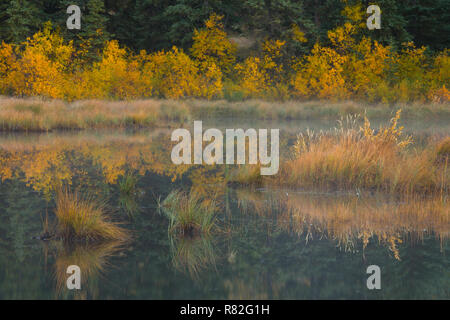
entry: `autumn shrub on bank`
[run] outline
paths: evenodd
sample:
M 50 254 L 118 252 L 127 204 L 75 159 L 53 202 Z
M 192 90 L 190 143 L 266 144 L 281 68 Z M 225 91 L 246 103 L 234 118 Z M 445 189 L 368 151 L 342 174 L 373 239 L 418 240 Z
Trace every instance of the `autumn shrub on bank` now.
M 424 47 L 418 48 L 412 43 L 405 43 L 402 48 L 394 50 L 362 35 L 363 24 L 360 20 L 364 15 L 359 13 L 360 7 L 343 10 L 344 24 L 328 32 L 329 43 L 310 43 L 297 25 L 292 26 L 292 42 L 306 49 L 306 43 L 312 50 L 301 56 L 291 55 L 286 40 L 276 39 L 264 39 L 258 45 L 259 49 L 247 57 L 236 58 L 236 46 L 226 35 L 221 15 L 212 14 L 202 29 L 195 30 L 192 47 L 186 52 L 175 46 L 171 49 L 148 53 L 144 51 L 134 53 L 120 45 L 117 40 L 107 41 L 95 60 L 86 53 L 94 51 L 91 44 L 93 39 L 82 39 L 81 44 L 76 45 L 71 41 L 67 41 L 49 24 L 20 45 L 0 44 L 0 94 L 19 96 L 36 96 L 62 99 L 70 101 L 84 99 L 116 99 L 125 100 L 154 97 L 176 99 L 190 97 L 239 100 L 253 98 L 273 100 L 302 99 L 344 100 L 349 99 L 379 103 L 403 103 L 432 101 L 438 103 L 449 102 L 450 62 L 448 49 L 432 56 Z

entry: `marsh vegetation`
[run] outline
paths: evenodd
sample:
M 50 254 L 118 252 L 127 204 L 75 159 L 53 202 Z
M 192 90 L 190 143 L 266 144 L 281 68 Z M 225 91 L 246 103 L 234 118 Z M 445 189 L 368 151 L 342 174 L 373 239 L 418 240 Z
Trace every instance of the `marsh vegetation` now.
M 395 124 L 395 114 L 391 123 L 388 119 L 369 126 L 362 117 L 354 123 L 352 118 L 337 129 L 329 121 L 326 129 L 320 121 L 308 132 L 305 126 L 314 126 L 310 121 L 298 130 L 297 124 L 275 122 L 266 125 L 283 127 L 280 137 L 282 171 L 273 178 L 263 179 L 253 174 L 259 166 L 226 166 L 174 165 L 170 160 L 170 129 L 153 129 L 149 131 L 88 131 L 16 134 L 1 134 L 0 139 L 0 224 L 2 245 L 0 263 L 4 281 L 0 287 L 0 294 L 6 298 L 193 298 L 413 298 L 434 296 L 448 299 L 449 233 L 448 178 L 448 123 L 417 128 L 402 118 Z M 362 295 L 366 284 L 359 275 L 369 264 L 382 264 L 390 278 L 382 296 L 372 293 Z M 73 264 L 86 269 L 81 291 L 74 295 L 65 290 L 66 265 Z M 315 174 L 310 179 L 298 164 L 308 164 L 309 158 L 318 159 Z M 397 170 L 400 177 L 394 189 L 389 175 Z M 32 239 L 54 231 L 62 237 Z M 352 142 L 363 150 L 348 147 Z M 304 179 L 287 179 L 305 174 Z
M 381 104 L 371 104 L 348 101 L 339 102 L 325 101 L 297 101 L 275 102 L 259 100 L 250 100 L 239 102 L 230 102 L 225 100 L 211 101 L 195 99 L 179 100 L 161 100 L 153 99 L 129 101 L 113 101 L 91 100 L 68 102 L 38 98 L 20 99 L 0 96 L 0 131 L 16 132 L 99 129 L 135 129 L 187 125 L 194 120 L 221 119 L 228 118 L 260 120 L 325 120 L 334 121 L 351 114 L 365 114 L 371 119 L 387 119 L 400 107 L 403 111 L 403 118 L 408 119 L 433 120 L 450 117 L 450 104 L 422 103 L 410 104 L 398 103 L 393 105 Z

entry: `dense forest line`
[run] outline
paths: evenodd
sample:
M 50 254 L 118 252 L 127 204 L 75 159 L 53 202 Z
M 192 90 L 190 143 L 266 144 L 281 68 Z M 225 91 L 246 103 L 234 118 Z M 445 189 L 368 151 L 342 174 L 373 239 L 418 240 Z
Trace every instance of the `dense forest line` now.
M 450 0 L 380 0 L 376 1 L 342 0 L 143 0 L 0 0 L 0 41 L 11 43 L 21 43 L 40 29 L 45 22 L 51 21 L 54 26 L 59 26 L 65 39 L 79 41 L 79 36 L 88 37 L 96 35 L 96 30 L 103 29 L 103 34 L 97 41 L 116 39 L 131 49 L 152 51 L 170 48 L 174 45 L 184 49 L 191 47 L 194 30 L 202 27 L 204 22 L 213 12 L 225 17 L 223 21 L 228 34 L 245 37 L 251 42 L 260 39 L 268 38 L 290 41 L 291 25 L 297 24 L 311 41 L 301 47 L 293 48 L 293 53 L 302 54 L 317 41 L 327 43 L 327 32 L 342 24 L 345 20 L 341 13 L 345 6 L 361 3 L 366 8 L 371 4 L 378 4 L 382 11 L 382 29 L 371 32 L 366 29 L 365 33 L 384 45 L 398 46 L 403 42 L 412 41 L 418 46 L 427 46 L 433 50 L 442 50 L 449 47 L 450 39 L 450 17 L 449 12 Z M 82 30 L 66 30 L 65 25 L 67 17 L 66 9 L 71 3 L 80 6 L 82 13 Z
M 307 0 L 303 1 L 275 0 L 222 1 L 208 0 L 122 0 L 118 1 L 86 0 L 48 0 L 44 1 L 0 0 L 0 94 L 20 96 L 43 96 L 71 100 L 91 98 L 135 99 L 149 97 L 179 98 L 183 97 L 224 98 L 235 100 L 250 98 L 279 99 L 352 99 L 383 103 L 421 101 L 445 102 L 449 100 L 450 62 L 448 53 L 449 33 L 448 0 L 428 1 L 407 0 L 403 1 L 383 0 L 375 2 L 381 9 L 381 30 L 368 30 L 366 8 L 372 1 L 352 0 Z M 82 9 L 81 30 L 70 30 L 66 27 L 67 7 L 75 3 Z

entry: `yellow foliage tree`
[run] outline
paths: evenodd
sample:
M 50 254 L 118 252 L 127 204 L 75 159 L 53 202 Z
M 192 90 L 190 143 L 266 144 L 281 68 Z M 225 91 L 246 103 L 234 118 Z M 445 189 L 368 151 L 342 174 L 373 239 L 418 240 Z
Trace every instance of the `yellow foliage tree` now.
M 11 87 L 8 81 L 7 82 L 8 75 L 11 70 L 12 66 L 14 66 L 16 62 L 16 57 L 12 45 L 2 42 L 0 46 L 0 93 L 5 94 L 10 93 Z
M 343 99 L 348 97 L 349 93 L 345 86 L 344 72 L 344 65 L 348 58 L 342 55 L 330 48 L 323 47 L 316 43 L 310 55 L 306 57 L 306 61 L 300 66 L 299 70 L 294 77 L 292 82 L 296 95 L 302 97 L 310 97 L 315 96 L 319 98 L 330 99 Z
M 420 101 L 425 99 L 429 86 L 426 76 L 426 70 L 428 67 L 428 59 L 425 54 L 426 47 L 416 48 L 413 42 L 404 43 L 404 46 L 401 51 L 394 56 L 393 66 L 394 70 L 393 71 L 395 83 L 393 84 L 394 90 L 397 94 L 396 99 L 403 102 L 414 101 Z
M 284 68 L 282 63 L 283 57 L 282 49 L 285 44 L 285 41 L 275 40 L 266 40 L 262 45 L 263 53 L 262 57 L 249 57 L 241 64 L 237 64 L 235 68 L 238 72 L 239 79 L 239 83 L 246 97 L 267 97 L 265 98 L 278 97 L 283 98 L 287 96 L 287 92 L 283 92 L 284 74 Z
M 214 13 L 205 22 L 205 28 L 194 31 L 193 42 L 191 50 L 191 55 L 197 60 L 208 65 L 215 64 L 225 75 L 229 75 L 233 68 L 236 58 L 235 56 L 236 52 L 236 45 L 229 40 L 225 31 L 224 30 L 224 26 L 222 22 L 223 16 L 219 16 Z
M 90 73 L 90 80 L 94 88 L 90 88 L 94 92 L 96 96 L 117 98 L 122 99 L 128 99 L 137 98 L 144 95 L 144 89 L 142 85 L 140 67 L 137 59 L 132 59 L 128 61 L 127 53 L 124 48 L 120 48 L 119 43 L 115 40 L 106 42 L 103 52 L 102 60 L 94 64 L 92 71 Z M 147 89 L 151 91 L 151 87 Z
M 54 98 L 64 98 L 64 87 L 66 86 L 67 78 L 64 73 L 70 71 L 71 60 L 74 50 L 72 42 L 65 44 L 63 38 L 57 33 L 52 31 L 51 23 L 47 23 L 42 31 L 40 31 L 26 41 L 23 45 L 23 49 L 19 48 L 16 50 L 20 51 L 20 59 L 18 59 L 12 64 L 8 79 L 16 95 L 39 96 L 46 96 Z
M 291 28 L 292 35 L 292 39 L 297 42 L 303 43 L 307 42 L 307 40 L 303 31 L 301 31 L 299 26 L 295 24 L 293 24 Z
M 390 48 L 382 45 L 377 42 L 373 42 L 367 38 L 363 38 L 361 42 L 355 45 L 353 53 L 348 55 L 348 60 L 345 66 L 345 77 L 347 80 L 347 88 L 358 98 L 368 99 L 371 103 L 380 98 L 378 89 L 387 85 L 387 78 L 386 74 L 388 69 L 391 55 Z
M 433 64 L 432 69 L 428 72 L 427 77 L 430 83 L 430 89 L 428 93 L 428 99 L 435 102 L 450 102 L 450 92 L 447 87 L 450 83 L 450 60 L 449 51 L 450 50 L 446 49 L 435 57 Z
M 248 97 L 252 96 L 255 97 L 263 97 L 265 91 L 268 87 L 268 76 L 266 70 L 262 66 L 262 62 L 260 58 L 256 57 L 249 57 L 241 64 L 237 64 L 235 67 L 238 73 L 240 80 L 239 84 L 243 91 L 245 96 Z
M 191 57 L 176 47 L 166 50 L 149 54 L 145 50 L 135 55 L 119 45 L 117 40 L 106 42 L 100 57 L 94 61 L 90 58 L 93 38 L 85 39 L 75 48 L 72 42 L 66 42 L 47 22 L 42 30 L 18 46 L 2 43 L 0 47 L 0 94 L 12 94 L 22 96 L 41 96 L 71 100 L 93 98 L 135 99 L 153 96 L 176 99 L 185 97 L 222 98 L 225 77 L 225 97 L 250 97 L 270 99 L 283 99 L 293 96 L 304 98 L 339 99 L 354 98 L 389 103 L 397 101 L 406 102 L 428 100 L 439 102 L 449 102 L 450 61 L 447 49 L 431 59 L 424 47 L 416 48 L 413 43 L 408 43 L 397 53 L 363 35 L 366 15 L 361 1 L 352 1 L 353 5 L 346 4 L 343 12 L 344 24 L 328 32 L 330 47 L 317 43 L 306 56 L 288 57 L 292 43 L 287 44 L 280 40 L 267 40 L 262 43 L 260 53 L 236 64 L 236 45 L 227 38 L 221 16 L 213 14 L 205 22 L 205 28 L 194 31 L 193 44 L 190 50 Z M 307 41 L 303 32 L 294 24 L 291 29 L 291 37 L 297 45 Z M 236 76 L 230 76 L 236 70 Z
M 152 74 L 153 91 L 155 95 L 170 98 L 177 98 L 196 95 L 194 94 L 199 91 L 198 68 L 193 60 L 181 50 L 174 46 L 171 51 L 160 51 L 149 56 L 144 67 L 144 72 Z
M 197 95 L 209 99 L 222 97 L 223 91 L 222 73 L 219 67 L 215 63 L 211 62 L 204 62 L 199 65 L 200 71 L 199 78 L 199 86 L 197 91 Z

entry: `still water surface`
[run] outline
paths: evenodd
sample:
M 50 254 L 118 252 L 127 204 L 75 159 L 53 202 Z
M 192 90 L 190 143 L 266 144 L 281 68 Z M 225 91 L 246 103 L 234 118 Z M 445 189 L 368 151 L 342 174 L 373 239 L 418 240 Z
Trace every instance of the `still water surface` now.
M 157 129 L 137 132 L 112 132 L 108 131 L 35 134 L 0 134 L 0 299 L 336 299 L 450 299 L 450 260 L 448 208 L 432 199 L 401 201 L 375 194 L 364 194 L 358 197 L 354 192 L 322 192 L 307 190 L 287 190 L 268 187 L 254 188 L 230 187 L 226 182 L 227 169 L 222 167 L 176 166 L 170 162 L 170 130 Z M 106 201 L 116 220 L 123 222 L 132 235 L 130 243 L 65 244 L 58 241 L 41 241 L 32 238 L 41 234 L 46 215 L 53 224 L 54 197 L 56 188 L 63 185 Z M 179 237 L 169 235 L 167 218 L 158 211 L 157 203 L 175 189 L 194 190 L 208 196 L 216 195 L 219 201 L 218 222 L 220 229 L 208 237 Z M 295 134 L 307 128 L 326 129 L 333 125 L 328 122 L 288 122 L 284 123 L 241 123 L 242 128 L 281 128 L 281 153 L 286 153 Z M 66 267 L 73 263 L 82 268 L 82 290 L 74 292 L 65 289 Z M 408 126 L 417 135 L 448 134 L 450 129 L 446 124 L 412 125 Z M 381 290 L 368 290 L 366 286 L 366 268 L 373 263 L 381 268 Z M 124 194 L 119 187 L 127 177 L 131 177 L 137 184 L 131 193 Z M 218 123 L 204 123 L 204 127 L 238 127 L 235 121 Z

